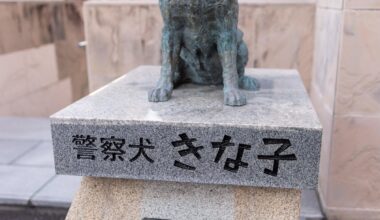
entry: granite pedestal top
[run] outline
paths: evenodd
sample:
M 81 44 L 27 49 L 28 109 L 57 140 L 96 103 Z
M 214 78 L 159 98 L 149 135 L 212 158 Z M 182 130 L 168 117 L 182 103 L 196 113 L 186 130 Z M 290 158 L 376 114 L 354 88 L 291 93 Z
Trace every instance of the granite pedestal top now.
M 240 107 L 230 107 L 223 104 L 222 86 L 203 86 L 187 84 L 175 89 L 171 101 L 159 103 L 148 102 L 147 92 L 154 87 L 159 77 L 160 67 L 150 66 L 141 66 L 95 92 L 51 116 L 51 122 L 56 174 L 134 179 L 200 183 L 285 188 L 308 189 L 316 188 L 317 184 L 322 131 L 321 126 L 297 71 L 293 70 L 247 69 L 246 74 L 257 78 L 261 85 L 261 90 L 254 92 L 246 91 L 248 105 Z

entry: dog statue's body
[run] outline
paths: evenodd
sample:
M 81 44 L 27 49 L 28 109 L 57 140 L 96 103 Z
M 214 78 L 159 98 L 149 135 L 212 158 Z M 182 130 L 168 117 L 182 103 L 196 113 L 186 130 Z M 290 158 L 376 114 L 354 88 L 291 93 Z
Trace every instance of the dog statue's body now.
M 163 59 L 160 79 L 156 87 L 149 94 L 149 100 L 152 102 L 160 102 L 169 100 L 171 96 L 173 88 L 181 83 L 190 81 L 198 84 L 213 85 L 224 84 L 224 101 L 226 105 L 235 106 L 246 105 L 246 100 L 245 95 L 239 89 L 257 90 L 259 86 L 257 82 L 252 78 L 244 76 L 244 69 L 248 59 L 248 52 L 247 47 L 242 38 L 244 34 L 237 28 L 238 16 L 238 4 L 237 0 L 160 0 L 160 7 L 164 22 L 164 26 L 162 36 L 162 51 Z

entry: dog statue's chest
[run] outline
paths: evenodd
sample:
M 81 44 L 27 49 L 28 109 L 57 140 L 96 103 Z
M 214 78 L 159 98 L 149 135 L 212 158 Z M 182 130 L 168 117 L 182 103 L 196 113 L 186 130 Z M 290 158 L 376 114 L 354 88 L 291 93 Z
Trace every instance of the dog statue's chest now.
M 194 20 L 192 21 L 197 22 L 211 21 L 223 16 L 229 8 L 231 0 L 170 0 L 168 4 L 169 9 L 170 13 L 170 17 L 173 19 L 179 19 Z

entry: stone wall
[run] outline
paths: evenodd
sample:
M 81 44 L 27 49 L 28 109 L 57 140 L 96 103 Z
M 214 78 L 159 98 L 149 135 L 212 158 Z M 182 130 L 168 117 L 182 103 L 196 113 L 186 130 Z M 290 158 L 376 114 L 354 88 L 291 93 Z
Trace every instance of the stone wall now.
M 107 1 L 86 1 L 84 11 L 86 31 L 86 38 L 88 42 L 87 52 L 89 68 L 89 76 L 90 90 L 93 91 L 132 69 L 142 64 L 160 64 L 160 41 L 162 25 L 162 20 L 156 1 L 121 0 Z M 312 0 L 274 0 L 270 1 L 252 0 L 240 0 L 240 17 L 239 25 L 245 34 L 244 38 L 248 44 L 250 55 L 248 67 L 279 68 L 295 68 L 300 71 L 305 84 L 308 89 L 311 79 L 311 72 L 314 36 L 315 8 Z
M 78 0 L 72 1 L 48 0 L 44 1 L 14 1 L 0 2 L 0 70 L 1 74 L 0 81 L 0 116 L 48 116 L 58 110 L 87 94 L 88 90 L 85 50 L 77 47 L 77 43 L 84 39 L 83 23 L 81 13 L 82 1 Z
M 89 1 L 85 11 L 87 31 L 89 72 L 87 77 L 85 51 L 77 46 L 78 42 L 84 40 L 82 17 L 82 0 L 37 0 L 27 1 L 15 0 L 0 3 L 0 64 L 2 77 L 0 79 L 0 116 L 47 116 L 80 98 L 88 93 L 88 77 L 92 91 L 141 64 L 160 64 L 160 36 L 162 23 L 156 0 L 129 0 Z M 309 85 L 312 59 L 315 8 L 313 4 L 314 0 L 241 0 L 240 26 L 245 31 L 245 38 L 249 45 L 250 53 L 249 67 L 296 68 L 301 71 L 306 87 Z
M 380 135 L 380 12 L 380 0 L 321 0 L 318 5 L 317 14 L 315 57 L 311 90 L 311 96 L 324 127 L 324 136 L 320 169 L 320 196 L 325 211 L 330 219 L 380 219 Z

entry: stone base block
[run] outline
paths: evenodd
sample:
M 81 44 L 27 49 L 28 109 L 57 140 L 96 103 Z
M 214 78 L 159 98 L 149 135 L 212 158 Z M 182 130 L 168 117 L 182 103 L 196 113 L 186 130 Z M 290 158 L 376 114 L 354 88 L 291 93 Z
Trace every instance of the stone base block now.
M 68 220 L 85 219 L 112 219 L 139 220 L 146 219 L 195 220 L 199 219 L 216 220 L 229 220 L 233 219 L 240 220 L 260 219 L 271 220 L 279 220 L 284 219 L 288 220 L 299 219 L 300 201 L 300 190 L 290 189 L 277 189 L 246 187 L 204 185 L 162 182 L 156 181 L 141 181 L 101 178 L 84 177 L 82 181 L 81 187 L 73 202 L 66 219 Z
M 248 105 L 240 107 L 232 107 L 223 105 L 223 88 L 219 86 L 204 86 L 185 84 L 174 90 L 172 99 L 167 102 L 157 103 L 148 102 L 148 91 L 154 87 L 159 77 L 160 67 L 142 66 L 77 102 L 69 106 L 51 117 L 56 174 L 100 177 L 213 184 L 302 189 L 315 189 L 317 181 L 321 140 L 321 126 L 297 72 L 293 70 L 247 69 L 246 75 L 256 77 L 262 88 L 256 92 L 243 91 L 247 97 Z

